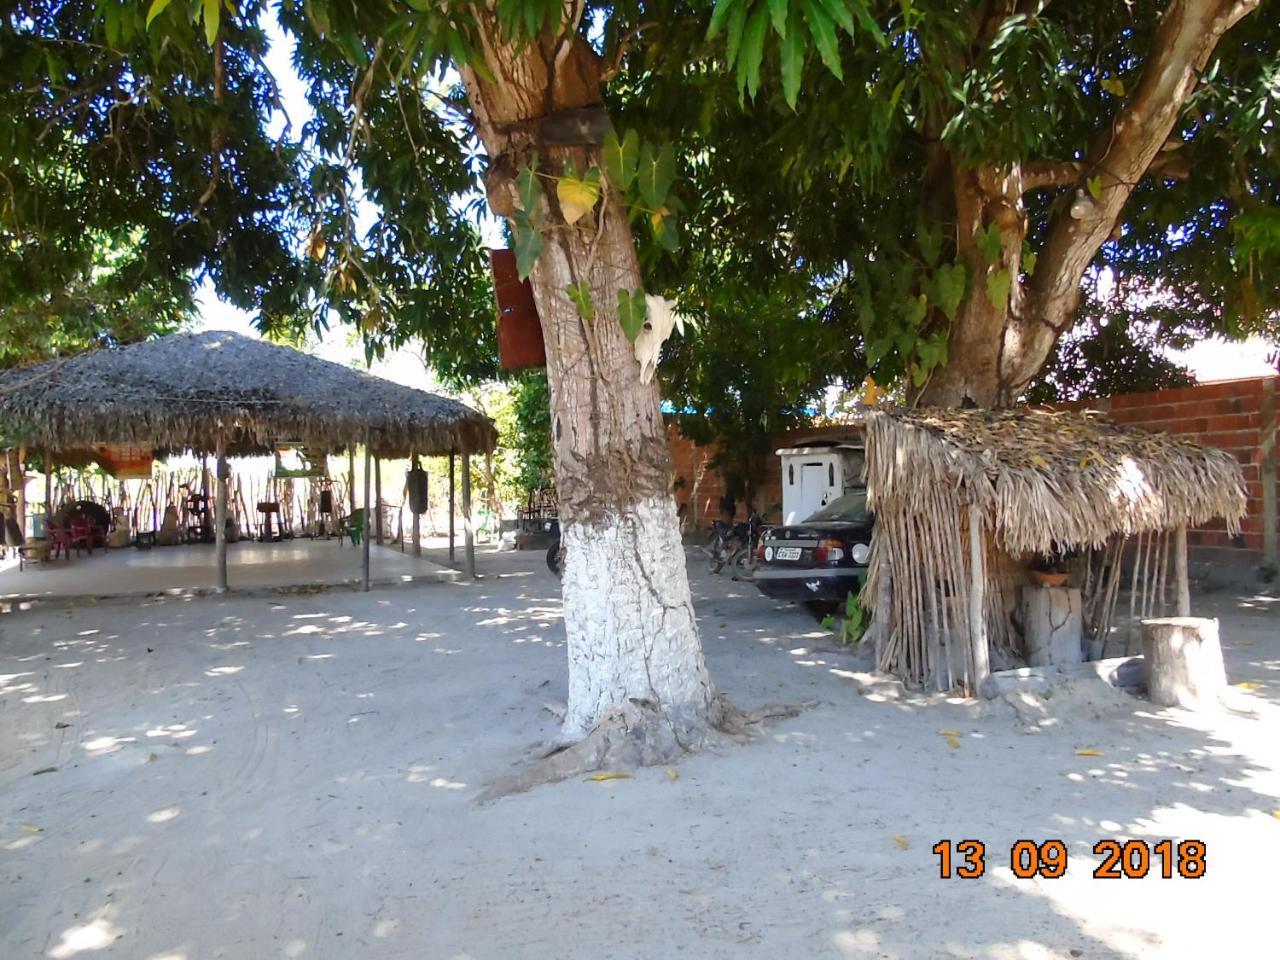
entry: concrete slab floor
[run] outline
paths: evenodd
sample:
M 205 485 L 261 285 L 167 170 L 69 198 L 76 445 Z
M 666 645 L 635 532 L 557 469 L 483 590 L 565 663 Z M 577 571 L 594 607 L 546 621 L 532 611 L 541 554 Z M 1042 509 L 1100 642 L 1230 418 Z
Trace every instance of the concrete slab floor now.
M 86 553 L 43 563 L 29 564 L 19 572 L 16 559 L 0 561 L 0 600 L 47 598 L 128 596 L 212 589 L 215 582 L 215 548 L 209 543 L 139 550 L 132 548 Z M 296 539 L 269 543 L 246 541 L 228 544 L 228 582 L 232 591 L 312 585 L 340 585 L 361 579 L 361 550 L 333 540 Z M 394 547 L 370 545 L 371 581 L 382 584 L 422 580 L 451 580 L 461 576 L 458 572 Z

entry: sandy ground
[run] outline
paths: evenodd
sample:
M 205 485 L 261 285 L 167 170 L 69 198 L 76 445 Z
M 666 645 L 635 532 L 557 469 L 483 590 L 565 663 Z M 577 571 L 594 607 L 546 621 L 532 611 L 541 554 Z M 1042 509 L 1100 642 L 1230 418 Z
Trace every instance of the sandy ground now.
M 1280 841 L 1280 603 L 1219 593 L 1200 600 L 1199 611 L 1221 614 L 1230 680 L 1258 686 L 1233 692 L 1232 709 L 1208 716 L 1163 709 L 1087 684 L 1025 707 L 885 697 L 863 681 L 857 655 L 832 650 L 805 613 L 770 603 L 745 586 L 698 574 L 694 585 L 712 674 L 738 703 L 818 701 L 798 718 L 775 725 L 760 742 L 687 758 L 673 780 L 660 768 L 608 783 L 574 780 L 480 807 L 472 799 L 487 779 L 510 770 L 555 727 L 543 703 L 563 697 L 564 667 L 557 587 L 535 554 L 481 558 L 486 581 L 299 596 L 165 599 L 27 610 L 0 619 L 0 958 L 362 958 L 981 957 L 985 958 L 1275 956 L 1274 880 Z M 1204 879 L 1094 880 L 1098 838 L 1200 838 L 1209 866 Z M 1071 861 L 1063 879 L 1015 879 L 1008 849 L 1019 838 L 1065 840 Z M 982 879 L 940 879 L 932 845 L 941 838 L 985 840 L 988 870 Z

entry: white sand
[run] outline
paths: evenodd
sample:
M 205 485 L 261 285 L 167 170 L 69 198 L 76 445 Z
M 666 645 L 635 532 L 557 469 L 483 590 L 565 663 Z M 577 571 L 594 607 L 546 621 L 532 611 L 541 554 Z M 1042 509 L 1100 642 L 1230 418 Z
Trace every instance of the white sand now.
M 534 554 L 486 560 L 512 574 L 476 585 L 433 585 L 376 592 L 49 607 L 0 617 L 0 958 L 362 958 L 981 957 L 985 958 L 1275 956 L 1274 881 L 1280 846 L 1280 604 L 1208 598 L 1221 614 L 1230 680 L 1263 683 L 1258 693 L 1238 693 L 1237 712 L 1204 718 L 1081 686 L 1028 709 L 862 696 L 857 657 L 827 650 L 805 614 L 763 601 L 751 588 L 699 576 L 695 585 L 712 674 L 738 703 L 820 701 L 758 743 L 687 759 L 674 782 L 661 769 L 640 771 L 634 780 L 562 783 L 480 808 L 471 799 L 488 777 L 507 771 L 556 726 L 543 703 L 564 697 L 564 662 L 556 586 Z M 1210 848 L 1205 879 L 1092 880 L 1093 841 L 1105 836 L 1202 838 Z M 1008 868 L 1008 846 L 1019 838 L 1065 839 L 1072 861 L 1064 880 L 1015 880 Z M 931 846 L 940 838 L 985 840 L 990 868 L 982 880 L 940 880 Z M 952 749 L 940 729 L 960 732 Z

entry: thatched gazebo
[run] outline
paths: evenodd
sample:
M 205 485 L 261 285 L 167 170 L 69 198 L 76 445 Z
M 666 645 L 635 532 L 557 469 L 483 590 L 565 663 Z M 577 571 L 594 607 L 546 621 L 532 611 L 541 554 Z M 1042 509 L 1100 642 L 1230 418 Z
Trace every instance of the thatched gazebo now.
M 7 435 L 20 437 L 28 447 L 73 456 L 103 444 L 129 444 L 164 451 L 186 451 L 218 458 L 216 527 L 220 589 L 225 589 L 226 457 L 273 453 L 279 443 L 288 442 L 326 453 L 365 447 L 366 467 L 369 457 L 462 456 L 462 492 L 464 520 L 469 519 L 469 454 L 489 452 L 496 446 L 497 432 L 489 419 L 457 401 L 407 387 L 284 346 L 223 331 L 180 333 L 119 348 L 109 348 L 0 373 L 0 420 Z M 468 570 L 473 568 L 469 522 L 465 522 L 468 544 Z M 368 536 L 364 537 L 364 570 L 368 584 Z M 369 503 L 367 468 L 364 501 Z
M 976 692 L 989 673 L 992 649 L 999 648 L 1017 659 L 1027 653 L 1015 612 L 1017 590 L 1037 560 L 1071 557 L 1072 587 L 1080 589 L 1084 638 L 1098 649 L 1110 633 L 1125 562 L 1129 564 L 1130 616 L 1154 616 L 1174 605 L 1179 616 L 1189 615 L 1186 529 L 1219 517 L 1236 533 L 1246 506 L 1241 467 L 1228 453 L 1164 435 L 1116 425 L 1096 414 L 1021 410 L 960 410 L 873 411 L 868 418 L 866 481 L 876 525 L 864 602 L 872 608 L 878 666 L 908 682 L 943 690 L 960 685 Z

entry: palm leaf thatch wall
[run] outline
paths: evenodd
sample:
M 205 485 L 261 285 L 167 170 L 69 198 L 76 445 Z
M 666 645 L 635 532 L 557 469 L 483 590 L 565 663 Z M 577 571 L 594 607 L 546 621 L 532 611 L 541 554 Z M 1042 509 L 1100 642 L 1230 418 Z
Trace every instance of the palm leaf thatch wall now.
M 30 448 L 75 451 L 106 443 L 135 444 L 161 449 L 212 453 L 222 433 L 229 455 L 272 453 L 277 443 L 291 441 L 322 450 L 339 450 L 367 442 L 375 456 L 388 457 L 481 453 L 496 447 L 496 431 L 490 420 L 459 402 L 398 384 L 282 346 L 227 331 L 173 335 L 120 348 L 107 349 L 0 374 L 0 433 L 21 439 Z
M 1244 479 L 1239 464 L 1228 453 L 1164 435 L 1116 425 L 1095 414 L 1024 410 L 958 410 L 881 411 L 869 415 L 866 466 L 869 504 L 877 518 L 865 599 L 877 619 L 880 667 L 910 682 L 945 690 L 961 682 L 972 690 L 975 668 L 967 603 L 974 576 L 968 525 L 971 517 L 980 522 L 986 549 L 979 556 L 977 575 L 985 584 L 985 633 L 991 644 L 1017 653 L 1018 641 L 1009 624 L 1010 597 L 1030 556 L 1085 550 L 1090 557 L 1083 583 L 1087 631 L 1109 631 L 1125 540 L 1138 537 L 1137 562 L 1145 560 L 1153 571 L 1168 558 L 1169 531 L 1222 518 L 1234 534 L 1245 511 Z

